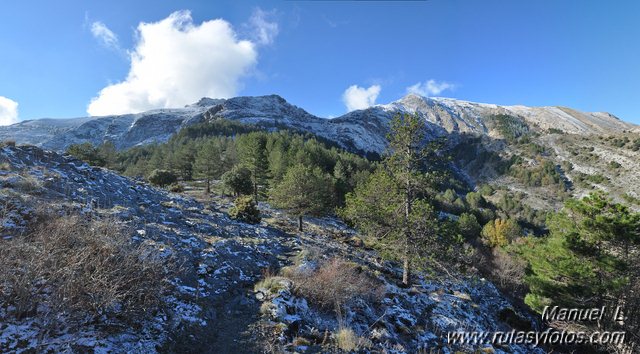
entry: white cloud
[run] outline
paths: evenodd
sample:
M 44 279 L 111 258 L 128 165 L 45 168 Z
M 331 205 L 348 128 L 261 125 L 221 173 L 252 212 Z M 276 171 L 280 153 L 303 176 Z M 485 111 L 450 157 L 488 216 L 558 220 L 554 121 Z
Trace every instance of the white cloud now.
M 381 85 L 373 85 L 367 88 L 360 87 L 356 85 L 352 85 L 344 91 L 342 98 L 345 105 L 348 111 L 350 111 L 367 108 L 375 104 L 375 102 L 381 90 Z
M 199 25 L 194 24 L 189 11 L 179 11 L 158 22 L 150 23 L 140 23 L 137 29 L 137 45 L 130 53 L 130 70 L 127 77 L 124 81 L 103 88 L 97 97 L 93 98 L 86 111 L 91 115 L 101 115 L 131 113 L 157 108 L 178 107 L 195 102 L 202 97 L 225 98 L 236 96 L 241 86 L 240 79 L 249 73 L 257 63 L 256 43 L 248 40 L 240 40 L 229 23 L 221 19 L 206 21 Z M 265 33 L 265 40 L 274 39 Z
M 18 103 L 6 97 L 0 96 L 0 125 L 8 125 L 13 124 L 18 122 Z
M 257 44 L 268 45 L 273 43 L 275 38 L 279 32 L 279 24 L 271 19 L 275 16 L 275 11 L 265 11 L 257 7 L 253 12 L 252 16 L 250 17 L 248 26 L 251 32 L 251 36 Z
M 417 83 L 407 88 L 407 92 L 417 94 L 423 96 L 427 96 L 438 95 L 442 92 L 446 90 L 453 90 L 455 87 L 455 85 L 444 81 L 439 82 L 435 80 L 431 79 L 423 83 Z
M 112 31 L 103 23 L 98 21 L 92 23 L 91 28 L 91 32 L 94 37 L 99 40 L 101 44 L 107 48 L 121 51 L 118 38 L 116 34 Z

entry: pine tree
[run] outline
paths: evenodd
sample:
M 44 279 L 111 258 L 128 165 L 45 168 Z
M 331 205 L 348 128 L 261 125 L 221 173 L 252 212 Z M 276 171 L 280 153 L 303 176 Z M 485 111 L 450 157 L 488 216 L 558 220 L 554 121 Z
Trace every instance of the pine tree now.
M 177 176 L 171 172 L 166 170 L 154 170 L 150 175 L 148 179 L 151 183 L 159 186 L 164 187 L 173 183 L 177 182 Z
M 68 147 L 66 153 L 79 159 L 93 166 L 104 166 L 105 162 L 104 158 L 99 154 L 98 149 L 93 146 L 90 142 L 86 142 L 79 144 L 73 144 Z
M 195 156 L 194 167 L 195 176 L 198 177 L 205 178 L 206 182 L 206 193 L 209 194 L 211 190 L 210 185 L 211 180 L 220 178 L 224 168 L 222 158 L 223 153 L 217 141 L 212 138 L 201 145 Z
M 222 179 L 225 186 L 232 190 L 233 194 L 236 196 L 252 194 L 253 192 L 253 184 L 251 178 L 251 171 L 245 167 L 240 165 L 235 166 L 229 171 L 223 174 Z
M 318 168 L 313 168 L 302 165 L 298 165 L 290 168 L 285 175 L 283 179 L 279 184 L 275 186 L 271 192 L 271 202 L 275 207 L 287 210 L 290 213 L 298 217 L 298 225 L 299 231 L 303 231 L 303 216 L 308 215 L 314 215 L 318 216 L 330 210 L 333 203 L 333 186 L 331 178 L 325 174 Z
M 391 123 L 391 133 L 388 138 L 390 147 L 392 154 L 385 161 L 395 181 L 403 195 L 404 218 L 403 227 L 403 241 L 405 250 L 403 256 L 403 277 L 402 282 L 405 286 L 409 284 L 410 254 L 410 250 L 414 236 L 413 231 L 409 222 L 412 213 L 412 209 L 421 178 L 419 169 L 424 155 L 421 147 L 424 142 L 424 123 L 422 119 L 416 115 L 400 115 L 395 117 Z
M 458 219 L 458 228 L 462 235 L 466 238 L 470 240 L 474 239 L 478 237 L 480 233 L 482 228 L 477 219 L 475 215 L 468 213 L 462 213 Z
M 98 146 L 97 151 L 98 156 L 104 161 L 104 165 L 109 168 L 114 168 L 117 158 L 117 151 L 115 146 L 113 142 L 109 141 L 105 141 L 104 143 Z
M 544 306 L 552 304 L 561 306 L 587 308 L 605 306 L 614 307 L 623 303 L 628 318 L 623 325 L 634 332 L 640 327 L 638 316 L 629 316 L 640 303 L 638 292 L 638 285 L 640 281 L 640 262 L 637 257 L 640 252 L 640 213 L 634 213 L 624 206 L 613 202 L 601 193 L 594 193 L 580 200 L 570 200 L 566 202 L 564 210 L 553 215 L 547 223 L 550 231 L 549 235 L 543 239 L 530 239 L 522 249 L 522 253 L 529 263 L 531 271 L 526 280 L 530 290 L 524 301 L 536 311 L 542 311 Z
M 424 251 L 438 246 L 434 241 L 438 235 L 440 226 L 433 208 L 425 197 L 425 191 L 435 185 L 439 178 L 436 169 L 430 170 L 425 163 L 428 158 L 431 166 L 437 166 L 439 162 L 437 144 L 425 144 L 423 119 L 416 115 L 399 115 L 393 119 L 389 136 L 389 153 L 383 161 L 383 167 L 378 169 L 365 184 L 357 186 L 355 191 L 347 196 L 346 205 L 341 214 L 364 232 L 373 237 L 387 250 L 391 250 L 402 260 L 403 266 L 402 284 L 409 285 L 410 277 L 411 259 L 418 259 L 425 255 Z
M 267 183 L 269 164 L 266 153 L 266 137 L 264 133 L 259 133 L 255 132 L 239 137 L 237 142 L 242 164 L 248 168 L 251 172 L 254 198 L 257 203 L 260 192 L 260 188 L 265 188 Z
M 195 145 L 193 141 L 187 141 L 185 142 L 176 144 L 173 152 L 170 159 L 170 165 L 171 169 L 179 173 L 183 180 L 191 180 L 193 176 L 193 166 L 195 158 L 196 152 Z
M 273 182 L 277 184 L 281 181 L 287 170 L 288 166 L 288 156 L 284 140 L 279 138 L 273 142 L 270 147 L 270 151 L 268 156 L 269 166 L 269 171 L 272 178 Z

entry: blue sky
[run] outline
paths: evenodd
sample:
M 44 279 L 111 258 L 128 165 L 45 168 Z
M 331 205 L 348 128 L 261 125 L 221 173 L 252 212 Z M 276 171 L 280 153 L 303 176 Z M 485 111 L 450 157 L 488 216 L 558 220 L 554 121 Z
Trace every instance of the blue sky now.
M 496 104 L 559 105 L 587 111 L 606 111 L 640 125 L 640 1 L 493 1 L 489 0 L 365 1 L 36 1 L 24 0 L 3 3 L 0 13 L 0 115 L 14 114 L 3 122 L 44 117 L 70 117 L 105 114 L 167 106 L 181 106 L 207 94 L 220 96 L 277 94 L 318 116 L 338 116 L 350 109 L 397 100 L 411 90 L 425 94 Z

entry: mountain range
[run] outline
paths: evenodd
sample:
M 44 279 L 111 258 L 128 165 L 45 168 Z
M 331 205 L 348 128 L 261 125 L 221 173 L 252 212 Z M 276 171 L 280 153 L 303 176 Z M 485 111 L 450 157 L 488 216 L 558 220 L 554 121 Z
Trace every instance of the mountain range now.
M 120 149 L 156 142 L 163 142 L 183 127 L 213 119 L 222 118 L 240 122 L 257 124 L 266 128 L 279 128 L 284 127 L 312 133 L 335 142 L 349 150 L 380 153 L 384 151 L 390 121 L 393 116 L 402 112 L 416 113 L 425 119 L 431 136 L 466 133 L 500 137 L 500 133 L 491 118 L 500 115 L 516 116 L 529 129 L 536 132 L 559 131 L 571 134 L 590 135 L 614 134 L 629 131 L 640 131 L 640 127 L 623 121 L 611 114 L 603 112 L 582 112 L 566 107 L 546 107 L 504 106 L 471 102 L 454 99 L 425 97 L 412 94 L 388 104 L 373 106 L 363 110 L 356 110 L 332 119 L 317 117 L 294 105 L 277 95 L 223 99 L 203 98 L 198 102 L 183 108 L 153 110 L 141 113 L 99 117 L 88 117 L 65 119 L 40 119 L 24 121 L 13 125 L 0 127 L 0 139 L 35 145 L 52 150 L 63 151 L 70 145 L 87 141 L 97 145 L 110 140 Z
M 351 152 L 380 154 L 385 151 L 391 118 L 400 113 L 415 113 L 426 120 L 427 138 L 443 137 L 454 155 L 452 168 L 471 187 L 486 183 L 526 195 L 521 202 L 537 209 L 560 208 L 564 197 L 558 195 L 557 191 L 527 180 L 526 176 L 514 176 L 514 171 L 505 170 L 504 166 L 517 159 L 525 174 L 535 174 L 546 163 L 554 164 L 564 189 L 577 197 L 583 196 L 595 189 L 604 190 L 617 200 L 640 201 L 640 177 L 637 172 L 640 168 L 640 127 L 606 112 L 582 112 L 569 108 L 552 106 L 546 107 L 507 106 L 471 102 L 448 98 L 424 97 L 410 94 L 397 101 L 350 112 L 332 119 L 318 117 L 276 95 L 222 99 L 203 98 L 197 102 L 182 108 L 150 110 L 146 112 L 113 116 L 31 120 L 0 128 L 0 140 L 10 140 L 61 152 L 73 144 L 89 142 L 96 146 L 110 140 L 120 150 L 141 145 L 166 142 L 174 133 L 185 127 L 218 119 L 223 119 L 255 125 L 266 130 L 286 129 L 313 134 L 333 142 Z

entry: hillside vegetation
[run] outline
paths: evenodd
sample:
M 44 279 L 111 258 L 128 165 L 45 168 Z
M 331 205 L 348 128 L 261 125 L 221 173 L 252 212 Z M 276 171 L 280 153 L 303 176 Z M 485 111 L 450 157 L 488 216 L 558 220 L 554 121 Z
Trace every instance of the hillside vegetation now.
M 374 160 L 346 151 L 329 140 L 297 131 L 274 131 L 221 119 L 186 127 L 163 143 L 118 150 L 111 143 L 70 145 L 66 153 L 95 166 L 105 167 L 133 178 L 138 182 L 37 149 L 10 145 L 3 148 L 3 184 L 14 191 L 3 196 L 5 225 L 14 225 L 3 258 L 8 268 L 26 269 L 22 279 L 3 278 L 5 311 L 1 313 L 14 324 L 41 314 L 24 297 L 30 287 L 46 299 L 68 288 L 64 278 L 52 278 L 35 263 L 10 263 L 30 249 L 47 253 L 30 209 L 42 197 L 74 201 L 76 213 L 98 218 L 96 224 L 80 222 L 76 215 L 59 222 L 99 230 L 107 213 L 132 223 L 139 237 L 162 243 L 148 249 L 137 243 L 116 246 L 115 258 L 175 248 L 169 254 L 184 261 L 182 267 L 150 273 L 146 278 L 155 279 L 157 297 L 148 297 L 140 289 L 114 290 L 115 303 L 102 300 L 93 283 L 102 268 L 80 268 L 91 276 L 77 292 L 90 298 L 62 296 L 70 308 L 94 308 L 95 316 L 112 316 L 124 326 L 118 313 L 133 312 L 143 327 L 155 322 L 165 335 L 160 340 L 166 351 L 205 350 L 202 345 L 210 338 L 217 350 L 258 350 L 244 345 L 253 341 L 268 351 L 296 350 L 387 351 L 414 352 L 418 350 L 479 350 L 482 346 L 446 344 L 443 332 L 464 329 L 460 317 L 469 316 L 474 329 L 551 328 L 559 330 L 579 326 L 588 332 L 607 330 L 630 332 L 624 343 L 549 347 L 544 350 L 577 351 L 629 351 L 638 345 L 638 288 L 640 273 L 640 220 L 635 162 L 637 139 L 633 133 L 604 137 L 586 137 L 532 127 L 526 119 L 507 114 L 494 115 L 487 121 L 494 135 L 453 134 L 447 139 L 434 139 L 420 114 L 400 114 L 389 121 L 388 150 Z M 612 323 L 541 322 L 535 318 L 548 305 L 579 307 L 624 306 L 628 321 Z M 197 319 L 185 328 L 169 309 L 176 301 L 176 290 Z M 239 312 L 238 320 L 217 326 L 206 324 L 219 316 L 207 314 L 207 308 Z M 236 344 L 222 337 L 240 329 L 248 331 Z M 510 346 L 512 352 L 534 352 L 541 348 Z M 429 316 L 439 313 L 452 321 L 442 324 Z M 91 255 L 86 258 L 105 264 L 114 261 Z M 116 272 L 111 272 L 113 284 L 124 279 Z M 175 320 L 158 323 L 157 313 Z M 57 262 L 64 273 L 75 266 Z M 55 179 L 74 187 L 53 187 Z M 451 301 L 463 301 L 461 307 L 453 310 Z M 125 264 L 146 269 L 148 265 L 131 262 Z M 183 339 L 182 330 L 193 331 L 194 335 Z M 19 282 L 24 278 L 43 279 L 32 283 Z M 80 230 L 70 240 L 81 243 Z M 10 302 L 12 298 L 22 299 L 19 307 Z M 81 173 L 77 183 L 68 175 Z M 90 250 L 108 246 L 88 244 Z M 140 187 L 145 197 L 133 196 Z M 118 235 L 132 234 L 121 227 Z M 175 270 L 180 281 L 170 280 Z M 96 181 L 110 181 L 105 188 Z M 147 187 L 144 180 L 161 188 Z

